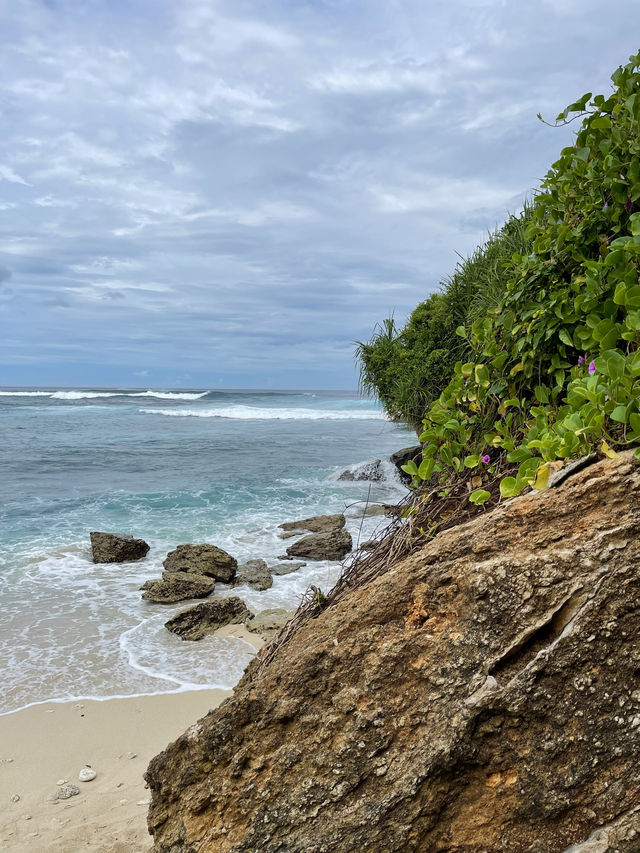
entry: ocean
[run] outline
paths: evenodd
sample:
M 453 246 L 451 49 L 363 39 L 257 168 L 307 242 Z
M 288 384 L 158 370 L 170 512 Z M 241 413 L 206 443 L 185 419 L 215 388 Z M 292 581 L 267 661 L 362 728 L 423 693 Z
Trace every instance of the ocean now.
M 160 577 L 164 556 L 179 544 L 209 542 L 227 550 L 241 563 L 254 557 L 273 562 L 289 544 L 278 536 L 278 523 L 316 514 L 344 512 L 355 543 L 370 538 L 386 519 L 356 517 L 365 500 L 395 503 L 407 493 L 389 463 L 382 482 L 339 481 L 341 471 L 375 459 L 386 460 L 392 452 L 415 441 L 415 434 L 388 422 L 377 403 L 349 392 L 74 389 L 6 389 L 0 390 L 0 629 L 3 689 L 0 696 L 0 714 L 45 701 L 137 695 L 234 686 L 254 652 L 242 639 L 209 637 L 195 643 L 183 641 L 166 630 L 163 622 L 193 602 L 167 606 L 141 601 L 139 587 L 147 579 Z M 338 563 L 311 561 L 300 571 L 276 578 L 268 591 L 218 586 L 214 595 L 239 595 L 253 612 L 275 607 L 295 608 L 311 582 L 327 591 L 341 571 Z M 124 532 L 144 539 L 152 546 L 146 559 L 135 563 L 94 565 L 90 557 L 89 532 L 93 530 Z

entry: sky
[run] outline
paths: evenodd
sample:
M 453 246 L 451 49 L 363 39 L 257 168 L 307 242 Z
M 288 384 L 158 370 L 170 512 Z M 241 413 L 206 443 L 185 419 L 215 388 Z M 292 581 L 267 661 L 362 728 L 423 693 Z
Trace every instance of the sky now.
M 575 127 L 553 129 L 537 121 L 537 112 L 550 119 L 585 92 L 610 92 L 610 73 L 640 48 L 640 4 L 629 0 L 503 0 L 91 0 L 0 0 L 0 385 L 237 388 L 355 388 L 354 341 L 369 339 L 376 323 L 393 314 L 399 323 L 453 271 L 459 254 L 467 254 L 532 194 L 562 147 L 570 143 Z

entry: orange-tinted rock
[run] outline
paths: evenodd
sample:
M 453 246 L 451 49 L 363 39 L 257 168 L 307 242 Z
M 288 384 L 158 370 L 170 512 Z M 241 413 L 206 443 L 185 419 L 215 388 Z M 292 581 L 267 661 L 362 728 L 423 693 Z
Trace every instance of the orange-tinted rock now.
M 354 589 L 300 628 L 265 667 L 244 678 L 233 697 L 196 724 L 152 761 L 146 775 L 153 795 L 148 819 L 156 853 L 547 853 L 639 853 L 640 842 L 640 470 L 627 454 L 583 469 L 556 488 L 518 498 L 446 532 L 366 586 Z

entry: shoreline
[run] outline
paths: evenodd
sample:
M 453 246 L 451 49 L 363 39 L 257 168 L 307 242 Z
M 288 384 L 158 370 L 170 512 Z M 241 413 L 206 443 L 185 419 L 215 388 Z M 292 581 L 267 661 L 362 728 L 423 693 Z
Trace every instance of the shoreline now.
M 150 853 L 152 842 L 146 827 L 149 794 L 142 775 L 151 759 L 199 719 L 232 695 L 232 690 L 204 689 L 120 698 L 53 701 L 35 704 L 0 716 L 0 847 L 8 852 L 66 853 L 80 849 L 89 853 Z M 260 640 L 237 624 L 220 631 L 249 641 L 258 649 Z M 77 795 L 51 802 L 49 798 L 58 791 L 63 780 L 81 789 Z M 90 782 L 78 782 L 78 772 L 89 764 L 98 775 Z

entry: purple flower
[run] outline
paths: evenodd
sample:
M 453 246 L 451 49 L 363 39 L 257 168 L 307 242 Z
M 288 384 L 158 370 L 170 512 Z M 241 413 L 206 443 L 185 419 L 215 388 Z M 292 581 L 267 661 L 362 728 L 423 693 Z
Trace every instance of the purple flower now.
M 589 374 L 592 375 L 596 373 L 596 368 L 595 363 L 593 360 L 589 363 L 588 370 Z
M 485 463 L 485 465 L 490 463 L 491 459 L 489 455 L 487 454 L 486 454 L 481 457 L 481 460 L 484 465 Z
M 609 205 L 608 200 L 606 203 L 605 201 L 604 208 L 602 209 L 607 209 Z
M 586 361 L 585 357 L 581 356 L 579 356 L 578 359 L 578 365 L 583 365 L 587 362 Z
M 625 207 L 628 214 L 631 210 L 633 205 L 632 206 L 632 201 L 630 197 L 627 197 L 626 204 L 625 202 Z

